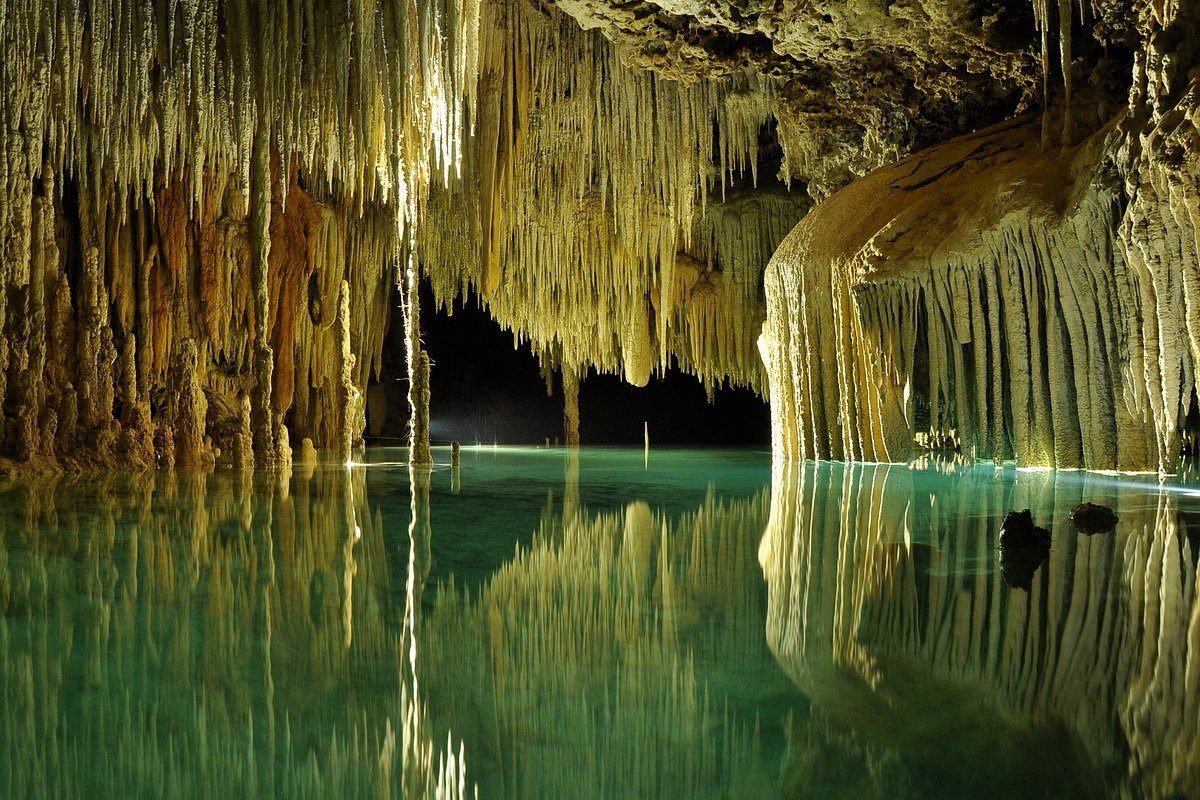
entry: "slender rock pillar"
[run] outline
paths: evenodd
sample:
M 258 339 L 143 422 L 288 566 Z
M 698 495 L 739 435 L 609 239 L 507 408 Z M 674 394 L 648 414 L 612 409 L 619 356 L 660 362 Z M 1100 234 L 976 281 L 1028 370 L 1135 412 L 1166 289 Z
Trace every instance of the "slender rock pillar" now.
M 415 257 L 410 253 L 406 272 L 407 310 L 405 317 L 409 381 L 409 401 L 411 410 L 410 431 L 410 462 L 415 465 L 433 464 L 429 440 L 429 412 L 430 392 L 429 385 L 430 363 L 428 355 L 423 349 L 420 338 L 419 290 Z
M 273 374 L 273 353 L 270 345 L 268 265 L 270 252 L 271 188 L 269 135 L 264 131 L 259 131 L 254 138 L 250 178 L 250 235 L 255 327 L 253 370 L 255 383 L 251 393 L 253 448 L 256 467 L 275 467 L 277 452 L 274 421 L 271 405 Z
M 564 396 L 564 424 L 565 442 L 568 447 L 578 447 L 580 443 L 579 420 L 579 399 L 580 379 L 575 367 L 564 367 L 562 371 L 562 380 Z
M 206 401 L 198 379 L 199 354 L 194 340 L 186 338 L 182 343 L 182 349 L 177 366 L 178 394 L 174 432 L 175 436 L 174 463 L 180 466 L 201 466 L 211 461 L 205 442 Z
M 350 331 L 349 284 L 343 280 L 341 284 L 340 297 L 336 325 L 341 361 L 341 372 L 338 409 L 338 460 L 346 464 L 350 460 L 352 443 L 356 435 L 355 426 L 355 414 L 358 392 L 353 382 L 353 373 L 355 365 L 355 356 L 351 353 Z

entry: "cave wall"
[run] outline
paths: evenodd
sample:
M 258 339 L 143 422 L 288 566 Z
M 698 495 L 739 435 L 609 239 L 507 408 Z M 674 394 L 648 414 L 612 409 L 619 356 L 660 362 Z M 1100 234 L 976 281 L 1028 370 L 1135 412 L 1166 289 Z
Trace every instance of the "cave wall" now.
M 761 342 L 771 381 L 775 452 L 784 457 L 903 462 L 920 445 L 958 448 L 966 455 L 1038 466 L 1175 471 L 1195 401 L 1197 360 L 1200 355 L 1196 208 L 1198 85 L 1180 75 L 1180 50 L 1163 53 L 1157 34 L 1141 52 L 1128 107 L 1104 121 L 1105 102 L 1086 92 L 1049 115 L 1012 122 L 936 146 L 858 180 L 816 207 L 783 242 L 766 273 L 768 320 Z
M 2 454 L 23 463 L 49 468 L 121 463 L 133 466 L 274 463 L 290 459 L 289 438 L 311 438 L 317 447 L 336 448 L 341 436 L 337 421 L 347 403 L 340 393 L 343 374 L 362 387 L 374 366 L 370 357 L 344 359 L 341 344 L 347 340 L 353 353 L 378 354 L 388 317 L 395 219 L 387 215 L 360 216 L 343 202 L 316 199 L 298 186 L 296 169 L 285 183 L 265 179 L 269 222 L 258 223 L 233 175 L 209 176 L 196 209 L 189 209 L 178 179 L 160 178 L 150 197 L 106 197 L 95 207 L 89 185 L 58 176 L 47 165 L 31 185 L 29 256 L 9 259 L 10 288 L 4 306 L 7 339 L 5 380 L 0 382 L 7 405 Z M 255 275 L 255 239 L 264 226 L 269 249 L 263 276 Z M 362 416 L 361 398 L 350 398 L 349 414 Z M 351 315 L 338 315 L 343 297 L 350 302 Z M 70 183 L 59 191 L 55 179 Z
M 478 8 L 473 2 L 425 4 L 285 2 L 151 4 L 102 2 L 6 4 L 0 12 L 0 154 L 0 286 L 0 407 L 3 411 L 0 460 L 49 470 L 113 464 L 281 464 L 290 458 L 290 442 L 310 437 L 316 446 L 344 451 L 364 422 L 360 389 L 377 366 L 397 268 L 419 222 L 432 173 L 457 159 L 475 72 Z
M 0 13 L 1 152 L 0 267 L 0 458 L 52 468 L 109 463 L 282 463 L 300 438 L 343 454 L 364 426 L 363 389 L 377 375 L 392 286 L 417 261 L 441 305 L 472 298 L 538 354 L 546 373 L 614 372 L 641 386 L 654 373 L 680 367 L 711 389 L 726 381 L 772 395 L 779 456 L 905 459 L 915 435 L 1033 464 L 1171 468 L 1193 381 L 1191 200 L 1193 94 L 1185 89 L 1192 12 L 1179 8 L 1093 7 L 1084 42 L 1069 8 L 898 2 L 884 9 L 786 8 L 734 14 L 722 5 L 674 10 L 512 0 L 430 0 L 399 6 L 377 0 L 158 4 L 106 0 L 98 3 L 22 4 Z M 1040 29 L 1044 104 L 1083 110 L 1047 115 L 995 154 L 945 144 L 932 159 L 968 158 L 976 187 L 956 168 L 898 188 L 853 180 L 912 151 L 1034 104 Z M 974 193 L 982 220 L 962 223 L 945 246 L 913 243 L 957 193 Z M 1128 107 L 1117 130 L 1103 132 L 1122 55 L 1099 55 L 1099 43 L 1129 46 L 1137 53 Z M 814 246 L 818 227 L 843 228 L 849 219 L 860 240 Z M 869 232 L 846 197 L 869 195 L 878 206 Z M 981 200 L 989 183 L 1014 215 L 1004 216 Z M 1057 365 L 1077 378 L 1066 390 L 1043 376 Z M 906 215 L 912 231 L 902 242 L 885 212 Z M 1040 177 L 1066 172 L 1055 198 Z M 1091 66 L 1089 95 L 1071 89 Z M 779 242 L 816 203 L 788 244 Z

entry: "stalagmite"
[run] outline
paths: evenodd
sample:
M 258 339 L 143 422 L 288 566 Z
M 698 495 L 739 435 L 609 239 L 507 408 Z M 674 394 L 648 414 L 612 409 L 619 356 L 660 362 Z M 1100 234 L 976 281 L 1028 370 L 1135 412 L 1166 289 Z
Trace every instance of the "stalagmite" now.
M 212 457 L 205 442 L 205 426 L 207 403 L 200 387 L 197 372 L 199 359 L 195 342 L 189 339 L 183 342 L 177 369 L 177 380 L 178 394 L 176 399 L 177 407 L 174 423 L 174 463 L 179 466 L 194 467 L 211 463 Z

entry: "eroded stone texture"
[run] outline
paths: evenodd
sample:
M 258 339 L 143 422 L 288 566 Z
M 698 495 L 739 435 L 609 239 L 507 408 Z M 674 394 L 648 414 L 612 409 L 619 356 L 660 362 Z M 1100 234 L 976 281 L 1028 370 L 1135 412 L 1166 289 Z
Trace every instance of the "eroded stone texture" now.
M 6 4 L 0 12 L 0 154 L 0 254 L 0 460 L 27 468 L 60 469 L 119 463 L 135 466 L 221 462 L 279 467 L 290 458 L 289 438 L 310 438 L 322 448 L 337 448 L 344 437 L 346 380 L 361 388 L 377 365 L 397 247 L 418 219 L 434 168 L 452 163 L 461 144 L 464 110 L 473 96 L 479 13 L 475 0 L 440 4 L 285 2 L 150 4 L 125 0 Z M 355 293 L 349 320 L 333 331 L 342 281 Z M 343 352 L 347 340 L 356 357 L 348 375 Z
M 763 344 L 769 367 L 777 455 L 892 461 L 908 459 L 917 433 L 955 441 L 966 455 L 997 459 L 1014 458 L 1022 465 L 1174 471 L 1185 421 L 1195 400 L 1200 344 L 1196 300 L 1200 277 L 1196 251 L 1200 87 L 1179 82 L 1175 69 L 1186 51 L 1154 56 L 1159 35 L 1152 35 L 1126 111 L 1096 131 L 1094 113 L 1105 105 L 1090 98 L 1052 118 L 1016 121 L 933 148 L 859 180 L 815 208 L 779 248 L 767 273 L 768 319 Z

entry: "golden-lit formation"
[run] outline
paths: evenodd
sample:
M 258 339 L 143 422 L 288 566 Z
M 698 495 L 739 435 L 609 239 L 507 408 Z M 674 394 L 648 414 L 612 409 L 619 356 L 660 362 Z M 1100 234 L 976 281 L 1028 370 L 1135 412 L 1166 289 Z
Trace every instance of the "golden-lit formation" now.
M 0 46 L 8 53 L 0 70 L 0 181 L 7 201 L 0 206 L 0 257 L 2 264 L 0 400 L 15 422 L 2 454 L 43 470 L 115 463 L 145 467 L 181 456 L 184 463 L 233 462 L 251 448 L 259 466 L 286 465 L 292 441 L 310 438 L 319 448 L 346 449 L 347 419 L 356 436 L 362 429 L 362 388 L 378 364 L 401 243 L 418 223 L 432 177 L 453 174 L 461 156 L 465 114 L 474 96 L 479 9 L 476 3 L 283 2 L 150 4 L 108 0 L 98 3 L 6 3 L 0 17 Z M 243 400 L 249 398 L 253 444 L 244 438 Z M 355 363 L 345 370 L 346 329 Z M 339 309 L 348 304 L 348 320 L 338 324 Z
M 0 457 L 40 472 L 103 465 L 229 464 L 285 467 L 298 441 L 345 456 L 365 428 L 367 383 L 381 379 L 383 341 L 400 305 L 416 309 L 416 286 L 427 278 L 440 308 L 473 298 L 569 388 L 595 369 L 639 386 L 673 368 L 695 375 L 710 393 L 729 382 L 772 398 L 776 456 L 905 461 L 918 437 L 974 456 L 1046 465 L 1174 471 L 1195 392 L 1200 336 L 1195 320 L 1196 86 L 1187 86 L 1189 13 L 1175 6 L 1134 10 L 1091 4 L 1078 42 L 1070 3 L 1027 6 L 981 11 L 935 0 L 829 9 L 797 0 L 758 9 L 567 0 L 537 6 L 521 0 L 198 1 L 165 5 L 110 1 L 7 4 L 0 18 L 0 119 L 0 260 L 0 403 L 6 419 Z M 405 314 L 414 410 L 427 395 L 418 314 Z M 1032 41 L 1041 32 L 1041 119 L 1016 117 L 1036 100 Z M 1131 79 L 1100 50 L 1115 42 L 1132 49 Z M 426 412 L 410 422 L 422 464 Z M 871 76 L 849 91 L 844 71 Z M 1005 123 L 955 140 L 985 121 Z M 765 366 L 755 344 L 765 323 Z
M 1137 55 L 1127 109 L 1115 109 L 1097 92 L 1077 92 L 1071 106 L 1071 69 L 1066 69 L 1066 100 L 1054 113 L 1010 122 L 935 146 L 864 177 L 814 208 L 777 250 L 765 277 L 768 309 L 763 345 L 770 375 L 776 457 L 903 462 L 912 455 L 914 437 L 952 444 L 969 457 L 1016 460 L 1021 465 L 1176 472 L 1196 396 L 1200 338 L 1195 287 L 1200 279 L 1196 250 L 1200 132 L 1195 122 L 1198 83 L 1177 72 L 1174 57 L 1157 31 L 1190 25 L 1188 14 L 1172 7 L 1127 22 L 1145 41 Z M 1059 4 L 1061 59 L 1071 63 L 1070 4 Z M 1038 20 L 1046 32 L 1048 4 L 1038 3 Z
M 464 180 L 434 193 L 421 242 L 425 268 L 442 303 L 474 291 L 499 323 L 530 344 L 545 364 L 582 373 L 589 368 L 620 374 L 637 386 L 676 364 L 711 388 L 725 381 L 761 388 L 764 380 L 753 344 L 762 320 L 761 271 L 771 252 L 808 205 L 804 194 L 739 188 L 757 177 L 759 130 L 773 118 L 772 83 L 749 70 L 725 80 L 684 87 L 658 76 L 625 68 L 613 46 L 554 9 L 545 14 L 515 0 L 503 0 L 483 6 L 478 121 L 464 154 Z

